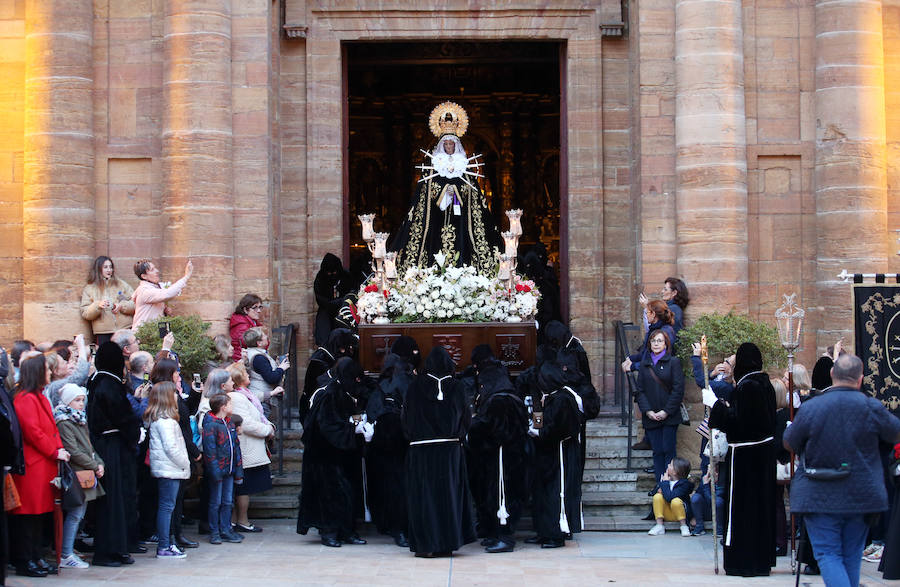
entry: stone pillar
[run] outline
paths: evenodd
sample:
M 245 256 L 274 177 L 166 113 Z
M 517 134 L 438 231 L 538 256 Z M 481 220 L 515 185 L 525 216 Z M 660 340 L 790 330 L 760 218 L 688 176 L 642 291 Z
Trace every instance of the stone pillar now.
M 184 293 L 173 303 L 176 314 L 197 314 L 214 323 L 212 331 L 225 331 L 228 318 L 234 307 L 233 184 L 232 163 L 231 0 L 166 0 L 164 38 L 162 162 L 163 176 L 163 280 L 181 278 L 187 258 L 193 259 L 195 273 Z
M 886 153 L 882 18 L 882 2 L 868 0 L 830 0 L 816 2 L 815 13 L 816 41 L 816 115 L 815 186 L 817 245 L 816 282 L 821 319 L 818 330 L 818 348 L 831 344 L 851 328 L 852 318 L 847 285 L 839 283 L 835 277 L 843 267 L 852 272 L 879 272 L 887 270 L 888 240 L 886 225 Z
M 677 221 L 676 231 L 678 272 L 694 295 L 689 310 L 694 316 L 711 311 L 726 312 L 732 308 L 745 313 L 748 308 L 748 270 L 747 179 L 741 4 L 739 0 L 677 0 L 675 11 L 676 100 L 675 125 L 677 191 L 676 199 Z
M 93 218 L 94 152 L 92 115 L 93 67 L 92 52 L 93 4 L 91 0 L 28 0 L 26 4 L 26 41 L 23 219 L 24 250 L 23 255 L 23 329 L 25 337 L 37 342 L 68 337 L 87 329 L 77 309 L 94 250 Z

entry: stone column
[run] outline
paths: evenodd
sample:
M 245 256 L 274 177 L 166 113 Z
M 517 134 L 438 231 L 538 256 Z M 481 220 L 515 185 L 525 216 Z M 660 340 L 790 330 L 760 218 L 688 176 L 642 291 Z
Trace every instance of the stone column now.
M 816 281 L 821 320 L 818 330 L 820 348 L 833 342 L 851 328 L 852 318 L 847 285 L 839 283 L 835 277 L 843 267 L 852 272 L 878 272 L 887 270 L 888 240 L 886 225 L 886 153 L 882 18 L 881 1 L 859 0 L 819 0 L 815 8 L 816 44 L 816 115 L 815 186 L 817 245 Z
M 87 328 L 78 311 L 81 292 L 94 252 L 93 217 L 94 205 L 94 155 L 92 114 L 93 67 L 92 48 L 93 6 L 92 0 L 28 0 L 26 4 L 26 57 L 25 90 L 23 225 L 24 244 L 23 263 L 24 292 L 23 317 L 23 334 L 35 342 L 69 337 Z
M 677 222 L 676 232 L 678 272 L 695 295 L 689 312 L 694 315 L 717 310 L 746 312 L 748 308 L 747 178 L 741 4 L 740 0 L 677 0 L 675 7 L 676 104 L 675 123 L 677 193 L 676 198 Z
M 163 182 L 163 280 L 174 280 L 182 276 L 186 260 L 190 257 L 195 265 L 194 276 L 182 295 L 173 303 L 177 314 L 198 314 L 214 323 L 212 331 L 223 331 L 234 306 L 233 185 L 232 163 L 231 0 L 167 0 L 165 4 L 162 156 Z

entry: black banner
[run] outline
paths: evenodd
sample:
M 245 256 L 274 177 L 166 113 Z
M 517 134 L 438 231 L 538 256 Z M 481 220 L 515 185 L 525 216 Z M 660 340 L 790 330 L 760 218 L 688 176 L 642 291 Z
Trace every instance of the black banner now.
M 894 415 L 900 415 L 900 285 L 877 284 L 873 285 L 854 284 L 853 289 L 855 333 L 855 350 L 862 360 L 864 368 L 863 391 L 880 400 Z

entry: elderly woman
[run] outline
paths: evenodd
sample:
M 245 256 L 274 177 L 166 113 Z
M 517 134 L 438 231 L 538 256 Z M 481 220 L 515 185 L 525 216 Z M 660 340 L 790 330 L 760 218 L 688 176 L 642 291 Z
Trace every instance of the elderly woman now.
M 229 330 L 232 347 L 231 361 L 237 361 L 241 359 L 241 351 L 243 343 L 243 335 L 248 329 L 262 326 L 262 299 L 256 294 L 248 293 L 242 297 L 230 318 L 229 325 Z
M 132 295 L 135 309 L 132 328 L 135 332 L 144 322 L 156 320 L 165 314 L 167 301 L 178 296 L 186 285 L 193 273 L 193 264 L 189 259 L 186 265 L 184 276 L 169 287 L 163 288 L 160 284 L 160 270 L 149 259 L 141 259 L 136 262 L 133 269 L 140 282 L 139 286 Z
M 235 487 L 235 504 L 234 515 L 235 529 L 240 532 L 258 532 L 263 529 L 254 525 L 248 520 L 249 496 L 272 488 L 269 456 L 266 449 L 266 439 L 274 435 L 275 426 L 264 417 L 263 408 L 258 399 L 248 388 L 250 378 L 243 363 L 237 362 L 229 366 L 228 371 L 234 383 L 234 391 L 228 394 L 232 401 L 232 413 L 240 416 L 243 420 L 239 435 L 243 464 L 244 478 L 243 483 Z
M 290 364 L 286 357 L 279 365 L 266 351 L 269 341 L 268 337 L 262 328 L 251 328 L 245 332 L 243 338 L 244 344 L 247 349 L 247 361 L 250 367 L 249 371 L 250 381 L 249 390 L 256 395 L 263 407 L 264 414 L 268 420 L 271 409 L 270 399 L 281 395 L 284 391 L 280 384 Z
M 703 393 L 703 402 L 710 407 L 710 429 L 719 429 L 727 434 L 729 450 L 721 470 L 726 488 L 726 516 L 724 563 L 726 574 L 741 576 L 768 576 L 775 563 L 775 533 L 774 498 L 775 472 L 776 396 L 768 375 L 764 372 L 761 351 L 750 342 L 741 344 L 737 351 L 734 370 L 735 388 L 728 400 L 719 399 L 707 388 Z
M 97 345 L 109 341 L 113 333 L 117 330 L 131 327 L 135 306 L 132 300 L 133 288 L 126 282 L 116 277 L 113 260 L 106 256 L 98 256 L 92 265 L 87 282 L 82 292 L 81 311 L 82 318 L 90 322 Z
M 16 567 L 16 574 L 33 577 L 45 577 L 51 569 L 41 558 L 43 515 L 54 511 L 54 490 L 50 482 L 58 473 L 57 460 L 69 460 L 69 454 L 63 447 L 49 402 L 41 392 L 49 381 L 50 374 L 43 354 L 23 360 L 20 366 L 20 379 L 14 399 L 14 407 L 21 431 L 26 465 L 24 475 L 13 474 L 12 478 L 20 497 L 21 504 L 10 512 L 10 536 L 16 537 L 12 544 L 11 558 Z

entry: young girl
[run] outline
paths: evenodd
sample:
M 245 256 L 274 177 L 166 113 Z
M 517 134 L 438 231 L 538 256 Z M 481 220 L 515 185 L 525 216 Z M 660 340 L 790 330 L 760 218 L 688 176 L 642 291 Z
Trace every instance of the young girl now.
M 150 426 L 150 466 L 152 476 L 158 480 L 159 492 L 159 502 L 157 514 L 157 558 L 185 558 L 186 554 L 170 541 L 170 529 L 171 519 L 181 480 L 190 478 L 190 462 L 183 434 L 179 424 L 179 415 L 176 397 L 177 389 L 174 383 L 165 381 L 154 384 L 151 390 L 147 409 L 144 414 L 144 422 Z
M 54 416 L 63 445 L 70 454 L 70 465 L 74 471 L 93 470 L 97 479 L 103 477 L 104 465 L 102 460 L 94 451 L 90 439 L 85 412 L 86 389 L 71 383 L 63 386 L 60 392 L 60 401 L 54 409 Z M 81 559 L 73 550 L 74 541 L 88 502 L 106 494 L 98 482 L 93 488 L 84 489 L 85 501 L 80 507 L 67 511 L 64 523 L 60 566 L 67 568 L 89 568 L 89 564 Z
M 690 463 L 686 459 L 675 457 L 668 465 L 665 473 L 661 478 L 656 492 L 653 496 L 653 509 L 656 523 L 647 534 L 654 535 L 661 535 L 665 533 L 664 521 L 679 521 L 680 529 L 682 537 L 690 536 L 690 529 L 687 524 L 687 520 L 689 513 L 690 495 L 693 489 L 693 485 L 687 478 L 690 472 Z

